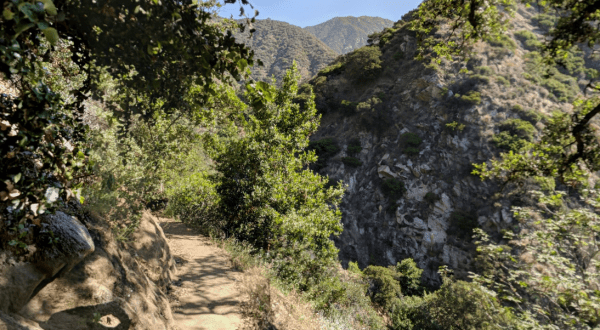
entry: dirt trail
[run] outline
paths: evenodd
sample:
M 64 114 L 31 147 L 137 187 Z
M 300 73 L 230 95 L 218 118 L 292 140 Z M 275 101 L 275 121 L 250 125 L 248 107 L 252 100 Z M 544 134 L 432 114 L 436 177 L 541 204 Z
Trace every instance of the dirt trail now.
M 160 222 L 169 243 L 171 251 L 177 262 L 177 279 L 174 284 L 172 295 L 173 314 L 177 327 L 181 330 L 235 330 L 242 326 L 242 321 L 239 306 L 239 295 L 235 286 L 235 277 L 240 274 L 231 267 L 229 260 L 225 252 L 214 245 L 206 238 L 197 234 L 197 232 L 174 220 L 162 218 Z

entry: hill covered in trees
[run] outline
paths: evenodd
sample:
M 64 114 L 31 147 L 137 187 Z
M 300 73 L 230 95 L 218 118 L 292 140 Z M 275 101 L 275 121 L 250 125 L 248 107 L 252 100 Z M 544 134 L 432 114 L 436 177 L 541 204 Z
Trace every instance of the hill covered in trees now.
M 393 21 L 377 17 L 363 16 L 358 17 L 349 16 L 345 17 L 336 17 L 320 24 L 303 28 L 310 32 L 339 54 L 344 54 L 350 52 L 367 44 L 368 36 L 373 33 L 382 31 L 385 28 L 393 26 Z
M 313 76 L 336 58 L 337 53 L 309 32 L 297 26 L 284 22 L 268 19 L 256 21 L 253 26 L 256 30 L 250 39 L 248 32 L 235 34 L 236 40 L 247 45 L 254 50 L 256 58 L 261 60 L 265 66 L 253 66 L 251 77 L 258 81 L 268 81 L 273 74 L 279 82 L 293 61 L 297 61 L 298 69 L 303 79 L 307 79 Z
M 5 4 L 0 31 L 0 102 L 0 294 L 0 318 L 0 325 L 21 318 L 18 311 L 47 285 L 72 270 L 97 247 L 107 246 L 99 230 L 123 243 L 134 240 L 145 208 L 154 206 L 210 236 L 236 246 L 236 264 L 249 264 L 269 279 L 251 288 L 257 329 L 274 326 L 276 315 L 270 288 L 279 288 L 309 302 L 324 329 L 597 329 L 600 325 L 600 168 L 598 70 L 595 52 L 579 41 L 599 41 L 596 32 L 597 3 L 552 0 L 533 6 L 527 1 L 471 1 L 464 11 L 462 0 L 428 0 L 387 29 L 369 35 L 368 45 L 339 56 L 304 85 L 294 55 L 284 62 L 271 54 L 289 49 L 282 41 L 298 35 L 308 45 L 321 42 L 282 23 L 265 20 L 255 35 L 269 41 L 248 47 L 235 42 L 224 24 L 234 23 L 214 20 L 212 2 L 135 0 L 53 1 L 16 0 Z M 144 289 L 126 284 L 86 307 L 86 324 L 112 314 L 109 303 L 124 321 L 141 317 L 121 297 Z M 264 70 L 278 70 L 279 85 L 258 81 L 245 85 L 242 99 L 235 83 L 246 80 L 260 47 L 273 59 Z M 305 77 L 309 73 L 319 54 L 306 54 Z M 156 280 L 167 292 L 169 275 Z M 299 41 L 292 53 L 306 52 Z M 141 275 L 144 267 L 126 267 Z M 134 280 L 123 267 L 123 278 Z

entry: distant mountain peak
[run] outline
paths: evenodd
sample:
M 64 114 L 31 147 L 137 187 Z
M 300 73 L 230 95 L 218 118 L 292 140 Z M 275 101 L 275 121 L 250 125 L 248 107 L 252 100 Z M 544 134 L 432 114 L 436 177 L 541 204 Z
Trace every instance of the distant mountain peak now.
M 252 25 L 256 30 L 250 39 L 248 32 L 234 34 L 237 40 L 246 44 L 254 50 L 257 58 L 263 62 L 265 66 L 252 68 L 252 78 L 261 81 L 270 81 L 270 77 L 274 75 L 279 82 L 294 60 L 297 62 L 301 76 L 305 79 L 312 77 L 336 58 L 338 54 L 310 32 L 289 23 L 268 18 L 257 21 Z
M 312 26 L 305 27 L 304 29 L 310 32 L 339 54 L 344 54 L 350 52 L 367 44 L 368 35 L 377 32 L 381 31 L 385 28 L 393 26 L 394 22 L 390 20 L 378 17 L 364 16 L 357 17 L 351 16 L 336 17 L 322 23 Z

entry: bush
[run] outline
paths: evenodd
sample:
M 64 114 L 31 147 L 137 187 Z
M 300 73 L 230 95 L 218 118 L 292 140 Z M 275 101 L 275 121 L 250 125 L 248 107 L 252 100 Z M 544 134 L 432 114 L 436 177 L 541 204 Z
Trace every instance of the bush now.
M 359 139 L 358 138 L 354 138 L 350 140 L 347 148 L 347 152 L 348 154 L 353 156 L 361 152 L 362 151 L 362 147 Z
M 474 74 L 470 76 L 470 78 L 480 84 L 489 84 L 491 80 L 491 78 L 487 76 L 480 74 Z
M 453 211 L 450 215 L 450 227 L 448 231 L 449 234 L 454 235 L 458 237 L 466 240 L 470 240 L 473 233 L 473 229 L 477 228 L 478 223 L 475 215 L 469 212 L 461 211 Z
M 403 134 L 402 134 L 401 138 L 403 142 L 410 146 L 414 147 L 418 147 L 422 142 L 422 140 L 417 134 L 408 132 Z
M 470 91 L 465 95 L 455 94 L 455 97 L 459 99 L 463 102 L 472 105 L 477 105 L 481 103 L 481 96 L 480 92 L 474 91 Z
M 380 55 L 381 57 L 381 51 L 379 47 L 373 46 L 365 46 L 347 55 L 347 72 L 350 79 L 356 83 L 363 83 L 371 80 L 377 77 L 382 70 Z
M 342 61 L 340 61 L 327 67 L 318 72 L 318 76 L 326 76 L 331 75 L 338 74 L 344 71 L 345 67 L 345 63 Z
M 529 122 L 521 119 L 508 119 L 501 123 L 499 127 L 501 131 L 506 131 L 512 135 L 519 137 L 528 141 L 533 141 L 534 135 L 537 131 L 535 127 Z
M 382 190 L 384 194 L 388 197 L 393 200 L 396 200 L 400 198 L 407 191 L 403 182 L 397 179 L 392 178 L 388 178 L 383 181 L 382 186 Z
M 522 42 L 524 47 L 528 50 L 533 51 L 539 49 L 542 45 L 542 44 L 538 39 L 536 35 L 530 31 L 526 30 L 522 30 L 514 33 L 515 37 Z
M 354 157 L 344 157 L 343 156 L 342 161 L 346 166 L 351 167 L 358 167 L 362 165 L 362 162 L 358 159 Z
M 512 151 L 517 151 L 522 149 L 528 145 L 528 142 L 524 139 L 517 137 L 519 136 L 511 135 L 508 131 L 503 131 L 498 134 L 494 135 L 492 138 L 493 143 L 499 148 Z
M 399 299 L 402 295 L 402 289 L 400 283 L 396 280 L 397 272 L 394 268 L 390 267 L 389 268 L 371 265 L 364 269 L 363 273 L 371 284 L 368 292 L 371 299 L 375 304 L 387 310 L 391 309 L 397 299 Z
M 424 199 L 427 203 L 432 204 L 433 204 L 439 200 L 440 200 L 440 197 L 436 194 L 432 192 L 428 192 L 424 197 Z
M 357 112 L 358 103 L 345 100 L 342 100 L 339 107 L 339 108 L 343 115 L 350 116 L 356 114 Z
M 482 329 L 486 330 L 497 329 L 509 329 L 514 328 L 514 317 L 510 310 L 499 303 L 494 293 L 490 292 L 479 284 L 461 281 L 455 281 L 444 277 L 444 282 L 439 290 L 422 298 L 414 296 L 396 300 L 391 312 L 391 329 L 398 330 L 429 330 L 452 329 Z
M 499 75 L 495 76 L 496 83 L 503 85 L 507 87 L 510 86 L 510 81 L 504 77 Z
M 490 76 L 494 74 L 494 73 L 493 69 L 487 66 L 479 66 L 474 68 L 474 71 L 478 73 L 479 74 L 486 76 Z
M 315 170 L 319 170 L 327 166 L 328 160 L 340 151 L 340 148 L 336 141 L 332 138 L 325 138 L 317 141 L 313 141 L 309 143 L 308 150 L 314 150 L 317 156 L 318 156 L 318 160 L 313 165 Z
M 558 19 L 556 16 L 545 13 L 541 13 L 541 14 L 536 15 L 531 19 L 536 23 L 537 23 L 540 28 L 541 29 L 547 32 L 548 31 L 553 28 L 556 24 Z
M 515 112 L 521 119 L 526 121 L 532 124 L 536 124 L 536 123 L 545 119 L 543 115 L 534 110 L 527 110 L 523 109 L 523 107 L 517 104 L 517 105 L 513 106 L 511 110 Z
M 463 131 L 466 126 L 464 124 L 453 121 L 454 122 L 446 123 L 445 126 L 447 127 L 453 130 L 453 131 L 456 130 Z
M 423 295 L 425 290 L 421 283 L 421 279 L 423 270 L 419 268 L 416 264 L 412 258 L 406 258 L 396 265 L 395 269 L 397 273 L 396 278 L 400 284 L 404 295 Z
M 509 49 L 513 51 L 517 48 L 515 43 L 509 36 L 505 35 L 500 35 L 499 37 L 495 38 L 487 38 L 486 40 L 491 46 L 505 49 Z
M 563 102 L 571 102 L 580 93 L 580 89 L 575 78 L 560 72 L 557 68 L 544 66 L 542 56 L 538 51 L 533 51 L 526 54 L 524 58 L 526 62 L 525 67 L 525 72 L 524 77 L 534 83 L 542 86 L 547 89 L 556 100 Z M 580 71 L 575 60 L 571 60 L 565 65 L 575 72 L 579 72 Z
M 421 283 L 421 278 L 423 270 L 418 268 L 413 259 L 407 258 L 393 266 L 384 267 L 371 265 L 363 270 L 364 277 L 370 282 L 369 295 L 374 303 L 390 312 L 401 296 L 423 295 L 425 290 Z

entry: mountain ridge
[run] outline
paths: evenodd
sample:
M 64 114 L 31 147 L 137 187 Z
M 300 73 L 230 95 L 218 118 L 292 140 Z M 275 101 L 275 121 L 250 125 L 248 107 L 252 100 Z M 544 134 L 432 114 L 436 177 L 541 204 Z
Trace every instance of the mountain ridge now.
M 307 26 L 304 29 L 310 32 L 338 53 L 343 54 L 350 52 L 367 44 L 368 35 L 381 31 L 385 28 L 390 27 L 395 23 L 391 20 L 370 16 L 361 16 L 357 17 L 351 16 L 335 17 L 322 23 L 312 26 Z

